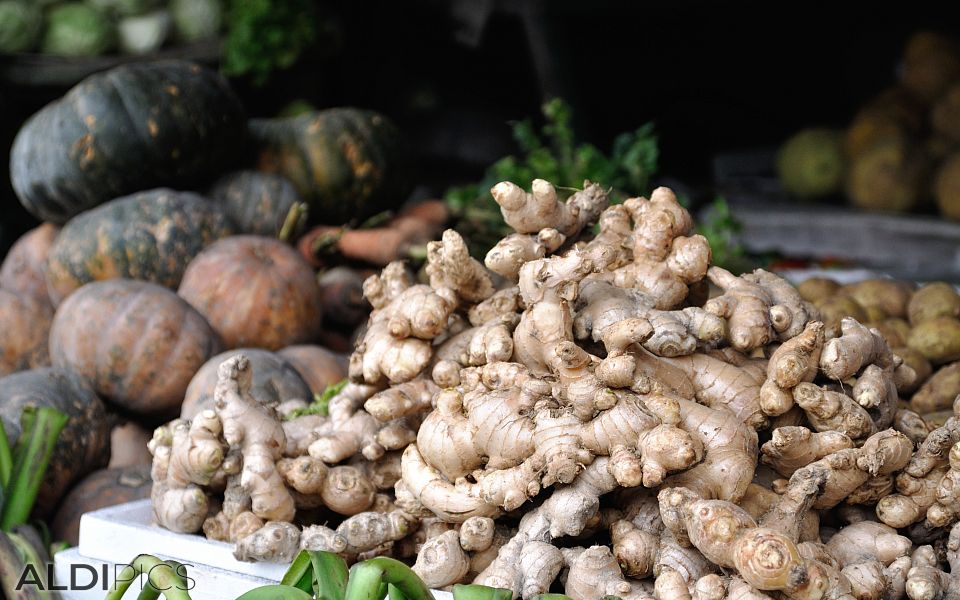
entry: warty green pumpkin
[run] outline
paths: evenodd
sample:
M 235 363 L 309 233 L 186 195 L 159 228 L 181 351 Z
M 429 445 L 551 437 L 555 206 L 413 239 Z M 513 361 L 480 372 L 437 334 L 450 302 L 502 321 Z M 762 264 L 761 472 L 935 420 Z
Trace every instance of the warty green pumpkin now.
M 263 171 L 283 174 L 290 180 L 310 207 L 310 220 L 316 223 L 337 224 L 360 221 L 376 213 L 400 205 L 411 191 L 408 158 L 400 132 L 387 117 L 377 112 L 352 108 L 334 108 L 287 118 L 251 120 L 249 130 L 259 149 L 258 168 Z
M 153 282 L 169 288 L 177 288 L 188 263 L 201 251 L 215 241 L 233 233 L 233 227 L 222 206 L 194 193 L 161 188 L 116 199 L 71 219 L 62 229 L 50 251 L 47 267 L 47 280 L 51 299 L 56 303 L 87 282 L 118 278 L 134 279 Z
M 225 79 L 213 71 L 180 59 L 126 64 L 87 77 L 64 95 L 30 117 L 17 134 L 10 154 L 10 172 L 14 192 L 29 212 L 40 219 L 60 225 L 76 214 L 117 197 L 163 185 L 186 189 L 228 167 L 238 156 L 246 134 L 244 109 Z
M 208 192 L 209 198 L 222 204 L 225 211 L 240 233 L 273 237 L 278 236 L 291 209 L 302 201 L 293 184 L 284 176 L 273 173 L 266 173 L 254 170 L 240 170 L 226 175 L 219 179 Z M 296 235 L 295 229 L 291 234 Z

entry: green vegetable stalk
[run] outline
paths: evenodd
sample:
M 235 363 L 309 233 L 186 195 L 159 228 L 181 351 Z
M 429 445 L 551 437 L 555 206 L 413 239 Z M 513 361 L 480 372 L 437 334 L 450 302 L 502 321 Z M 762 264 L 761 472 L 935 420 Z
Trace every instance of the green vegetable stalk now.
M 454 584 L 452 595 L 454 600 L 512 600 L 513 595 L 512 590 L 501 588 L 496 588 L 475 584 Z
M 9 531 L 15 526 L 26 523 L 32 509 L 59 434 L 68 421 L 68 416 L 50 407 L 37 408 L 27 406 L 21 416 L 22 432 L 12 452 L 12 456 L 4 433 L 0 442 L 0 454 L 5 454 L 9 457 L 0 458 L 0 465 L 9 464 L 7 468 L 0 466 L 0 475 L 4 478 L 3 507 L 0 513 L 0 530 Z
M 118 574 L 113 589 L 107 593 L 105 600 L 121 600 L 133 582 L 137 580 L 141 574 L 147 574 L 148 584 L 138 597 L 144 600 L 154 600 L 158 597 L 154 595 L 156 591 L 161 591 L 166 600 L 190 600 L 186 580 L 186 570 L 184 566 L 173 561 L 162 561 L 154 556 L 142 554 L 137 557 Z
M 389 557 L 376 557 L 355 565 L 351 568 L 350 575 L 345 594 L 345 600 L 381 600 L 383 596 L 381 588 L 383 583 L 395 586 L 400 593 L 408 600 L 434 600 L 433 594 L 420 578 L 405 564 Z

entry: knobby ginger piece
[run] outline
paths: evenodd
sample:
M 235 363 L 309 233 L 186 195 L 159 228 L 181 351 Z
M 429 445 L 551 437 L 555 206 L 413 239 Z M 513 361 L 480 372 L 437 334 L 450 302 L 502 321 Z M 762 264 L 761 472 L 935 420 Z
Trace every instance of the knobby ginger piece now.
M 710 246 L 706 239 L 698 234 L 692 235 L 693 221 L 688 211 L 678 202 L 674 193 L 669 188 L 661 187 L 654 190 L 649 200 L 642 198 L 630 198 L 622 204 L 629 212 L 634 224 L 632 262 L 613 270 L 613 283 L 619 287 L 637 289 L 650 295 L 656 302 L 655 308 L 665 310 L 677 308 L 687 297 L 690 285 L 700 282 L 706 274 L 712 258 Z
M 820 313 L 809 303 L 803 300 L 792 286 L 780 277 L 761 269 L 737 277 L 724 269 L 713 265 L 707 272 L 709 279 L 724 291 L 723 295 L 708 300 L 704 307 L 708 311 L 727 320 L 729 342 L 735 349 L 748 352 L 766 345 L 778 339 L 786 341 L 800 334 L 810 320 L 816 320 Z
M 268 521 L 292 521 L 295 513 L 294 501 L 286 487 L 276 465 L 281 458 L 286 444 L 285 434 L 274 409 L 259 402 L 251 395 L 252 373 L 249 362 L 242 354 L 227 359 L 218 368 L 219 377 L 215 390 L 216 410 L 223 427 L 223 438 L 231 448 L 237 449 L 242 457 L 243 466 L 240 475 L 241 488 L 251 497 L 251 509 L 254 514 Z
M 194 533 L 200 529 L 209 512 L 209 502 L 201 487 L 210 483 L 217 474 L 223 464 L 227 450 L 226 446 L 219 438 L 222 431 L 221 421 L 212 410 L 205 410 L 191 422 L 176 420 L 156 430 L 148 447 L 153 455 L 152 474 L 153 483 L 151 494 L 154 515 L 160 525 L 173 531 L 184 533 Z

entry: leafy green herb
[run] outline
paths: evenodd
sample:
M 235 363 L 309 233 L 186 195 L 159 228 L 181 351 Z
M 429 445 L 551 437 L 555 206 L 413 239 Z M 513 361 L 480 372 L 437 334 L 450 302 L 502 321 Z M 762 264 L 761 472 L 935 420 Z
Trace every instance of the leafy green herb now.
M 701 219 L 696 228 L 697 232 L 705 237 L 710 242 L 714 264 L 736 273 L 742 272 L 752 268 L 751 262 L 737 236 L 742 232 L 742 225 L 733 215 L 725 198 L 721 196 L 716 196 L 706 219 Z
M 227 31 L 223 53 L 223 70 L 227 76 L 249 76 L 255 85 L 264 85 L 273 71 L 291 67 L 305 50 L 318 40 L 319 18 L 317 3 L 312 0 L 231 0 L 227 17 Z
M 328 386 L 322 393 L 315 394 L 313 402 L 304 408 L 293 411 L 289 417 L 291 419 L 306 415 L 317 414 L 324 416 L 328 415 L 328 408 L 330 400 L 335 396 L 339 394 L 348 383 L 348 379 L 344 379 L 339 382 Z

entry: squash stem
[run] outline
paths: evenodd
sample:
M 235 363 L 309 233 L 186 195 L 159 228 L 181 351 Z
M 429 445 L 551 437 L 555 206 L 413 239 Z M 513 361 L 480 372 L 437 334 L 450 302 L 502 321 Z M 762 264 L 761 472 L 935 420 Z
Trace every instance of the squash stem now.
M 8 531 L 15 526 L 25 524 L 30 515 L 59 434 L 68 421 L 68 416 L 50 407 L 25 407 L 21 416 L 23 426 L 13 454 L 13 462 L 9 484 L 5 489 L 5 502 L 0 520 L 0 529 Z
M 300 230 L 305 223 L 307 218 L 309 207 L 305 202 L 297 202 L 292 205 L 287 214 L 278 235 L 278 239 L 283 242 L 288 242 L 292 239 L 296 232 Z

